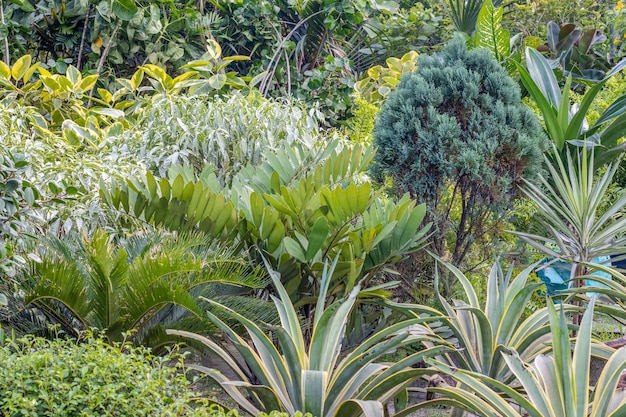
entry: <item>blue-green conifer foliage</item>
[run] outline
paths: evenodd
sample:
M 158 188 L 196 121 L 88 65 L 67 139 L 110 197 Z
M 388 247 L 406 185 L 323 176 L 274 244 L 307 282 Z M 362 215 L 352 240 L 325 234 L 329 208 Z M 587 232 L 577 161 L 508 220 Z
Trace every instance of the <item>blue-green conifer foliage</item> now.
M 507 207 L 515 193 L 515 187 L 522 177 L 530 177 L 540 169 L 546 140 L 540 124 L 534 113 L 522 103 L 519 87 L 487 49 L 467 49 L 463 36 L 457 35 L 438 54 L 419 56 L 417 71 L 403 77 L 398 87 L 384 104 L 375 125 L 373 138 L 378 150 L 370 172 L 373 178 L 381 182 L 391 178 L 393 190 L 400 194 L 408 192 L 418 201 L 428 203 L 430 218 L 442 240 L 454 229 L 457 241 L 449 248 L 453 262 L 461 262 L 471 244 L 478 238 L 480 222 Z M 454 220 L 462 222 L 451 229 L 449 203 L 451 196 L 459 202 L 461 214 Z M 434 245 L 436 253 L 445 248 Z M 441 204 L 446 194 L 446 204 Z

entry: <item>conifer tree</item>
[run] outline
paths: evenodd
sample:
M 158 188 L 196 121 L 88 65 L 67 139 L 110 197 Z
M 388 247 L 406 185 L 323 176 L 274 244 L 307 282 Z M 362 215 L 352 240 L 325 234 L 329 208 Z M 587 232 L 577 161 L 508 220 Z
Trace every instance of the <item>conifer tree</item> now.
M 393 192 L 400 194 L 408 192 L 418 201 L 427 203 L 429 220 L 433 222 L 434 230 L 431 244 L 434 252 L 461 268 L 471 248 L 478 243 L 486 245 L 517 194 L 516 187 L 522 177 L 530 177 L 541 169 L 542 153 L 547 143 L 540 124 L 534 113 L 522 103 L 519 87 L 487 49 L 467 49 L 463 36 L 457 35 L 437 54 L 419 57 L 417 71 L 403 77 L 397 89 L 391 94 L 381 110 L 373 134 L 374 142 L 378 149 L 370 172 L 377 181 L 384 182 L 389 178 Z M 449 283 L 444 283 L 444 292 L 450 292 Z

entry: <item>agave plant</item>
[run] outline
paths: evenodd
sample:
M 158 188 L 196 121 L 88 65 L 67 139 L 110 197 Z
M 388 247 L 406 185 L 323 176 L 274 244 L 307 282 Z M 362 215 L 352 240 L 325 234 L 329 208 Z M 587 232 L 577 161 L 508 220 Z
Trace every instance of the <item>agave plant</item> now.
M 569 332 L 563 307 L 558 315 L 552 302 L 548 302 L 552 339 L 552 353 L 547 355 L 538 355 L 531 364 L 526 363 L 514 348 L 502 353 L 507 365 L 516 376 L 523 388 L 520 392 L 493 378 L 463 369 L 456 369 L 441 363 L 433 363 L 434 367 L 455 379 L 460 384 L 455 387 L 440 387 L 430 389 L 447 397 L 430 401 L 422 405 L 444 404 L 484 416 L 518 417 L 522 416 L 539 417 L 618 417 L 626 414 L 626 396 L 622 390 L 616 391 L 619 381 L 626 364 L 626 347 L 615 351 L 602 346 L 594 346 L 592 339 L 592 325 L 594 306 L 592 299 L 580 325 L 574 349 L 572 350 Z M 601 356 L 608 360 L 595 386 L 590 387 L 590 361 L 594 350 Z
M 530 360 L 543 350 L 544 336 L 550 332 L 548 311 L 544 308 L 536 311 L 524 320 L 521 319 L 530 298 L 540 283 L 528 283 L 528 278 L 537 264 L 529 266 L 513 279 L 511 267 L 505 275 L 498 262 L 493 265 L 487 281 L 487 294 L 485 304 L 482 306 L 474 289 L 467 277 L 454 266 L 437 258 L 457 279 L 464 291 L 467 301 L 454 300 L 451 305 L 440 293 L 438 288 L 439 274 L 435 274 L 435 290 L 439 301 L 443 307 L 443 311 L 418 305 L 389 303 L 393 307 L 417 315 L 427 314 L 436 319 L 441 330 L 447 330 L 448 334 L 441 334 L 459 347 L 441 356 L 439 360 L 456 367 L 484 375 L 508 384 L 513 382 L 514 376 L 506 366 L 501 353 L 509 348 L 515 348 L 525 359 Z
M 534 49 L 526 48 L 526 59 L 527 69 L 518 64 L 519 73 L 523 84 L 543 115 L 546 131 L 556 147 L 558 152 L 564 153 L 567 143 L 578 146 L 596 146 L 595 156 L 597 161 L 603 164 L 613 160 L 624 151 L 626 145 L 618 141 L 624 137 L 626 122 L 626 96 L 622 96 L 614 101 L 595 122 L 593 126 L 587 127 L 586 115 L 595 98 L 602 88 L 611 77 L 621 71 L 626 65 L 626 59 L 621 61 L 601 80 L 587 90 L 580 104 L 571 105 L 570 100 L 570 89 L 573 77 L 569 76 L 562 90 L 549 62 L 541 53 Z
M 101 229 L 96 231 L 91 239 L 83 239 L 76 251 L 68 244 L 58 240 L 51 243 L 49 252 L 44 255 L 41 263 L 32 263 L 25 275 L 25 304 L 27 308 L 36 308 L 54 322 L 61 324 L 64 330 L 72 332 L 83 329 L 103 329 L 108 340 L 117 341 L 124 339 L 122 334 L 136 329 L 141 337 L 165 318 L 161 315 L 169 306 L 176 305 L 200 317 L 203 312 L 191 292 L 211 284 L 224 284 L 238 286 L 261 287 L 264 280 L 259 274 L 250 271 L 245 261 L 227 257 L 226 253 L 211 252 L 206 245 L 206 239 L 195 236 L 181 237 L 168 236 L 156 239 L 144 239 L 125 246 L 115 244 L 109 235 Z
M 346 330 L 346 323 L 359 293 L 358 285 L 348 294 L 345 300 L 336 302 L 326 308 L 325 301 L 332 271 L 338 262 L 336 258 L 331 268 L 325 263 L 322 291 L 317 300 L 310 341 L 305 338 L 295 309 L 277 273 L 270 272 L 279 297 L 272 297 L 283 326 L 270 328 L 277 344 L 255 323 L 232 310 L 225 308 L 230 315 L 241 323 L 248 333 L 249 341 L 243 338 L 213 314 L 209 313 L 209 319 L 227 335 L 245 363 L 240 363 L 222 347 L 199 334 L 169 329 L 168 333 L 200 342 L 217 355 L 235 372 L 236 379 L 230 380 L 219 372 L 199 365 L 189 366 L 215 379 L 241 407 L 255 416 L 264 410 L 278 410 L 293 414 L 299 411 L 321 417 L 356 417 L 363 414 L 368 417 L 383 417 L 384 405 L 400 395 L 406 396 L 406 386 L 429 371 L 425 369 L 414 369 L 410 366 L 427 357 L 440 354 L 449 347 L 440 344 L 412 354 L 393 364 L 376 362 L 384 355 L 404 346 L 424 341 L 433 343 L 439 340 L 422 324 L 428 319 L 414 318 L 398 322 L 373 335 L 346 355 L 342 355 L 341 349 Z

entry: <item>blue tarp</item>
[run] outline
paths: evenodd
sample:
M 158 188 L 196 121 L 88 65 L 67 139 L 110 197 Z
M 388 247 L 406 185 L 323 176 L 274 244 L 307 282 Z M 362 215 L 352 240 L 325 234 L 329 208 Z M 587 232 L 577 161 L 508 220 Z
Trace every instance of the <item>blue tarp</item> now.
M 546 286 L 548 295 L 553 296 L 568 288 L 571 269 L 571 265 L 563 261 L 555 261 L 549 258 L 545 258 L 541 263 L 549 265 L 541 268 L 537 272 L 538 277 L 543 281 Z M 594 258 L 591 262 L 603 265 L 611 266 L 610 258 L 607 256 Z M 595 281 L 587 279 L 585 283 L 586 287 L 607 287 Z M 602 271 L 597 271 L 591 274 L 602 278 L 611 279 L 610 274 Z M 593 292 L 586 295 L 592 296 Z

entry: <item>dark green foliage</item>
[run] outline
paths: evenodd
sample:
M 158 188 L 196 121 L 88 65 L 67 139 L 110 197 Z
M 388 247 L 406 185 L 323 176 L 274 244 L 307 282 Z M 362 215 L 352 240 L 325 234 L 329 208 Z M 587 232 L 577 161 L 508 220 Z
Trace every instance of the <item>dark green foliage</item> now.
M 464 39 L 459 34 L 440 53 L 432 56 L 420 56 L 416 72 L 404 76 L 397 90 L 390 95 L 381 112 L 374 130 L 374 141 L 378 148 L 371 171 L 374 178 L 383 183 L 388 176 L 393 180 L 393 191 L 399 194 L 409 192 L 416 200 L 426 202 L 436 229 L 433 239 L 433 248 L 439 255 L 450 254 L 452 263 L 460 265 L 472 244 L 483 236 L 489 223 L 508 206 L 516 185 L 522 176 L 529 176 L 541 166 L 541 152 L 545 145 L 545 139 L 536 116 L 521 103 L 519 87 L 486 49 L 467 50 Z M 446 239 L 453 242 L 446 248 Z
M 108 345 L 103 340 L 87 335 L 85 340 L 79 343 L 67 340 L 49 340 L 30 337 L 11 342 L 0 348 L 0 415 L 12 416 L 206 416 L 221 417 L 238 415 L 225 413 L 218 407 L 191 407 L 193 393 L 190 389 L 191 384 L 180 371 L 182 363 L 176 356 L 154 357 L 148 350 L 127 345 Z M 173 361 L 179 365 L 173 367 L 167 366 Z
M 24 174 L 30 166 L 24 155 L 15 154 L 0 145 L 0 275 L 11 276 L 15 275 L 15 267 L 26 262 L 25 258 L 20 255 L 18 247 L 24 241 L 27 218 L 39 218 L 36 209 L 39 205 L 40 192 L 37 187 L 25 180 Z M 0 292 L 5 284 L 9 283 L 0 281 Z

